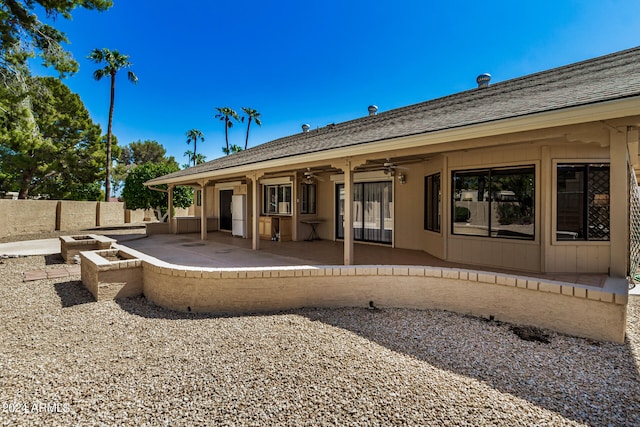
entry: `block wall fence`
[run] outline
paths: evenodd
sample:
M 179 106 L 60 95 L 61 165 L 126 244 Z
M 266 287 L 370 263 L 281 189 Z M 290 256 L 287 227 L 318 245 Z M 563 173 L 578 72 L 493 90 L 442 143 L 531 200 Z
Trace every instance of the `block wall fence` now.
M 0 237 L 56 231 L 79 230 L 91 228 L 98 226 L 114 226 L 129 223 L 141 222 L 146 218 L 154 218 L 153 213 L 142 210 L 128 210 L 123 202 L 58 201 L 46 200 L 8 200 L 0 199 Z

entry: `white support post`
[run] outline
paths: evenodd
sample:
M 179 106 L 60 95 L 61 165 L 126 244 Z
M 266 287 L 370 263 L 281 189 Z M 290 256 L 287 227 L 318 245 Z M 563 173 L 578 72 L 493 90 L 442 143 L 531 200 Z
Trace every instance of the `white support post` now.
M 344 187 L 345 191 L 344 198 L 344 265 L 353 265 L 354 261 L 354 251 L 353 228 L 353 174 L 351 166 L 351 161 L 347 159 L 344 169 Z
M 260 245 L 259 226 L 260 207 L 259 200 L 259 176 L 256 174 L 254 174 L 250 177 L 252 185 L 252 250 L 258 250 Z
M 552 236 L 556 232 L 552 228 L 552 199 L 554 190 L 553 187 L 553 164 L 551 154 L 551 150 L 549 146 L 545 145 L 540 148 L 541 162 L 539 176 L 540 190 L 536 190 L 536 195 L 539 199 L 539 213 L 540 223 L 538 227 L 540 243 L 540 266 L 543 273 L 549 271 L 549 267 L 551 260 L 547 258 L 547 254 L 550 253 L 551 243 L 553 240 Z
M 627 162 L 627 130 L 617 129 L 619 130 L 611 130 L 610 139 L 610 212 L 610 277 L 626 277 L 628 272 L 629 254 L 629 248 L 628 244 L 629 238 L 629 186 Z
M 167 220 L 169 224 L 169 230 L 170 234 L 174 234 L 173 223 L 173 196 L 174 186 L 169 184 L 168 189 L 168 203 Z
M 203 181 L 200 183 L 201 193 L 201 204 L 200 208 L 201 218 L 201 222 L 200 226 L 201 230 L 201 240 L 207 240 L 207 235 L 208 229 L 207 225 L 206 196 L 206 187 L 207 181 Z

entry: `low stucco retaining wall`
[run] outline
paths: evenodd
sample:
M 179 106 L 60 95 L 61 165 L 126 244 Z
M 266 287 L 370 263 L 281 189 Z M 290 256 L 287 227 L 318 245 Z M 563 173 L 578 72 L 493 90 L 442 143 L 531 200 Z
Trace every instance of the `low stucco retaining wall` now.
M 138 296 L 142 294 L 143 276 L 142 262 L 134 256 L 116 248 L 103 250 L 80 252 L 81 262 L 81 279 L 84 285 L 93 295 L 96 301 L 111 300 L 122 298 Z M 106 257 L 115 257 L 119 255 L 129 258 L 115 261 L 111 261 Z
M 153 222 L 145 224 L 146 232 L 147 236 L 159 234 L 170 234 L 170 228 L 168 222 Z
M 178 217 L 176 218 L 172 218 L 173 234 L 177 234 L 200 233 L 201 217 Z M 167 222 L 146 223 L 146 235 L 165 234 L 171 234 L 170 223 Z M 218 231 L 218 217 L 207 217 L 207 231 Z
M 547 328 L 566 334 L 607 341 L 623 342 L 626 328 L 626 307 L 628 299 L 625 279 L 611 281 L 603 289 L 560 282 L 478 271 L 420 266 L 306 266 L 232 269 L 187 267 L 170 264 L 117 244 L 113 248 L 137 260 L 132 266 L 140 269 L 142 283 L 139 291 L 150 301 L 171 310 L 231 314 L 270 312 L 305 307 L 337 307 L 354 306 L 367 307 L 371 301 L 378 308 L 390 307 L 426 309 L 441 309 L 513 323 Z M 128 275 L 121 266 L 108 269 L 115 273 L 107 279 L 118 283 L 126 281 L 117 278 L 117 274 Z M 82 263 L 83 283 L 85 278 L 85 259 Z M 102 269 L 108 271 L 103 262 Z
M 223 271 L 197 271 L 174 267 L 164 267 L 144 264 L 143 292 L 147 298 L 162 306 L 176 310 L 221 313 L 265 312 L 304 307 L 336 307 L 353 306 L 368 307 L 370 300 L 377 307 L 393 307 L 427 309 L 441 309 L 520 324 L 527 324 L 594 339 L 623 342 L 626 323 L 626 298 L 600 291 L 591 291 L 566 285 L 485 273 L 424 267 L 318 267 L 287 269 Z
M 109 249 L 117 240 L 100 235 L 92 234 L 86 234 L 88 235 L 65 236 L 60 236 L 61 255 L 67 264 L 75 262 L 74 257 L 83 251 L 91 251 Z

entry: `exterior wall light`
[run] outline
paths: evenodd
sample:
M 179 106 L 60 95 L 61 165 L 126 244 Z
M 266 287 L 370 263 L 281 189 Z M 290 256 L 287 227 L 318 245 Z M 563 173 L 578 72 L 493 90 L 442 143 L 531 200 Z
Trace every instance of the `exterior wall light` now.
M 406 182 L 406 175 L 402 173 L 401 172 L 398 176 L 398 180 L 400 184 L 405 184 Z

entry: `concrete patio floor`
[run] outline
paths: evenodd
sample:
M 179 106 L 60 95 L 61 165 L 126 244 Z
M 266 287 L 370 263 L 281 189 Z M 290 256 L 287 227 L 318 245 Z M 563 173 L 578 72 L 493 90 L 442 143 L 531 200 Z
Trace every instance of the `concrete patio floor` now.
M 167 234 L 151 235 L 146 238 L 122 242 L 126 246 L 167 262 L 179 265 L 220 268 L 310 265 L 343 265 L 343 242 L 326 240 L 285 242 L 261 240 L 259 251 L 251 250 L 252 240 L 233 237 L 227 232 L 210 232 L 206 241 L 200 240 L 200 234 Z M 447 262 L 432 256 L 422 251 L 393 248 L 388 246 L 356 243 L 354 250 L 355 265 L 416 265 L 490 271 L 532 277 L 538 277 L 570 283 L 601 287 L 605 284 L 607 274 L 546 274 L 508 270 Z

